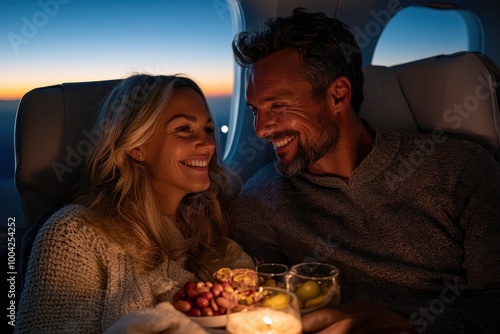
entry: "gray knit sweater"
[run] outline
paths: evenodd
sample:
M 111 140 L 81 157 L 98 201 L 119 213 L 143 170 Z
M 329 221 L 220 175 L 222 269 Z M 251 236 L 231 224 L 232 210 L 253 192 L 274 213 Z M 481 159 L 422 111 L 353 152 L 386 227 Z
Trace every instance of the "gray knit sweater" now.
M 452 333 L 465 332 L 476 333 L 489 327 L 493 333 L 500 330 L 500 167 L 483 149 L 475 144 L 442 136 L 410 135 L 377 131 L 373 150 L 352 173 L 349 180 L 303 172 L 296 177 L 286 178 L 277 173 L 273 164 L 264 167 L 246 183 L 238 203 L 231 215 L 233 237 L 257 261 L 293 264 L 306 261 L 320 261 L 336 265 L 340 271 L 342 301 L 363 300 L 377 302 L 405 315 L 418 333 L 425 332 Z
M 69 205 L 56 212 L 39 232 L 33 247 L 26 275 L 26 281 L 22 293 L 16 321 L 15 333 L 86 333 L 102 333 L 123 316 L 144 308 L 153 306 L 160 302 L 170 300 L 174 292 L 188 280 L 196 280 L 195 276 L 183 268 L 184 258 L 177 261 L 170 261 L 168 269 L 167 262 L 151 272 L 145 273 L 135 261 L 123 249 L 107 240 L 95 229 L 84 223 L 82 217 L 83 207 L 76 205 Z M 230 245 L 232 253 L 239 251 L 236 262 L 222 264 L 229 267 L 253 267 L 252 260 L 233 241 Z M 165 220 L 171 227 L 171 231 L 181 240 L 182 236 L 171 220 Z

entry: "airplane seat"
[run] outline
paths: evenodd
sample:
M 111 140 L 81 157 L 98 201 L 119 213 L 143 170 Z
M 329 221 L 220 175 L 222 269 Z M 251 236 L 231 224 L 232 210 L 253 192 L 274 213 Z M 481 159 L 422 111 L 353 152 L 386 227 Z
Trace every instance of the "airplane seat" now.
M 23 277 L 36 233 L 47 218 L 71 198 L 82 173 L 85 157 L 92 143 L 94 136 L 91 132 L 91 128 L 101 102 L 119 80 L 69 83 L 39 88 L 30 91 L 23 96 L 18 107 L 15 126 L 15 154 L 16 158 L 15 177 L 16 186 L 21 198 L 27 230 L 23 238 L 18 270 L 21 280 L 21 288 L 23 283 Z
M 396 76 L 394 72 L 391 68 L 383 66 L 363 66 L 365 84 L 364 85 L 364 100 L 361 106 L 360 116 L 368 121 L 375 126 L 383 130 L 388 131 L 418 132 L 418 127 L 410 109 L 405 99 Z
M 500 69 L 489 57 L 473 52 L 460 52 L 449 55 L 440 55 L 390 67 L 371 65 L 364 66 L 365 82 L 364 89 L 365 99 L 361 107 L 360 115 L 375 126 L 383 130 L 396 131 L 429 133 L 440 128 L 450 137 L 466 139 L 481 144 L 500 164 L 500 120 L 498 83 L 500 76 Z
M 365 79 L 365 100 L 362 105 L 360 115 L 379 129 L 410 132 L 428 132 L 440 128 L 450 135 L 472 140 L 482 144 L 500 163 L 500 118 L 497 86 L 500 70 L 488 57 L 475 53 L 464 52 L 451 55 L 442 55 L 390 67 L 368 65 L 364 67 Z M 90 131 L 92 123 L 101 102 L 119 80 L 71 83 L 34 89 L 26 94 L 20 102 L 16 117 L 15 144 L 16 163 L 15 180 L 22 202 L 28 229 L 24 237 L 20 263 L 20 274 L 25 271 L 32 243 L 39 228 L 50 215 L 70 199 L 80 178 L 84 161 L 94 135 Z M 267 150 L 262 155 L 271 156 Z

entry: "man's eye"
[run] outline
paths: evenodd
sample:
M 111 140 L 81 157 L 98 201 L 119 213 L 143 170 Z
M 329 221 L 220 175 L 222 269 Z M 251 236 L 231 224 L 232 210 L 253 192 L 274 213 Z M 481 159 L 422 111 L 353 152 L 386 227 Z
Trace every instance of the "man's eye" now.
M 205 127 L 205 132 L 209 134 L 212 134 L 214 131 L 214 127 L 207 127 L 206 129 Z
M 251 112 L 252 112 L 253 116 L 256 116 L 257 112 L 257 108 L 253 107 L 249 107 Z
M 271 106 L 271 110 L 274 111 L 279 111 L 283 110 L 286 106 L 287 105 L 281 104 L 274 104 Z

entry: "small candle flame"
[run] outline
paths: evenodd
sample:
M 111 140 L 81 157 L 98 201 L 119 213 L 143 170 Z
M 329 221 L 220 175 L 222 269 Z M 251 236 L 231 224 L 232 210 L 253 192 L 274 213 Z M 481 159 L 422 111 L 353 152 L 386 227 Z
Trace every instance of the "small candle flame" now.
M 272 325 L 272 319 L 270 317 L 266 316 L 263 317 L 263 322 L 267 325 L 269 326 Z

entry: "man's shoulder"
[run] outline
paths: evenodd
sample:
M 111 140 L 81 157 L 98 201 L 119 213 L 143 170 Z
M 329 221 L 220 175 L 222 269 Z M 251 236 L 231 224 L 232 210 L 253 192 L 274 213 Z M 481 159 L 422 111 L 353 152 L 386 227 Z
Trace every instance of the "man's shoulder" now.
M 254 189 L 259 189 L 263 187 L 267 188 L 271 185 L 277 185 L 280 183 L 286 182 L 286 178 L 277 172 L 275 165 L 275 161 L 262 167 L 245 183 L 244 187 L 244 191 L 250 191 Z
M 436 152 L 455 156 L 459 159 L 462 158 L 467 159 L 471 156 L 469 155 L 486 157 L 491 156 L 484 147 L 477 143 L 470 140 L 458 137 L 452 134 L 448 134 L 441 130 L 441 131 L 436 130 L 431 133 L 400 133 L 402 141 L 403 147 L 414 149 L 419 149 L 423 151 L 429 151 L 428 153 Z
M 500 166 L 493 156 L 480 144 L 467 139 L 456 137 L 452 134 L 447 134 L 443 132 L 435 133 L 429 134 L 401 134 L 401 153 L 416 161 L 425 161 L 425 166 L 429 167 L 434 165 L 443 170 L 456 170 L 462 172 L 466 170 L 473 174 L 480 174 L 486 171 L 498 171 Z
M 259 203 L 271 203 L 280 200 L 285 192 L 290 182 L 290 178 L 282 176 L 276 169 L 274 163 L 270 163 L 260 168 L 251 178 L 246 181 L 239 197 L 240 202 L 250 203 L 254 204 Z

